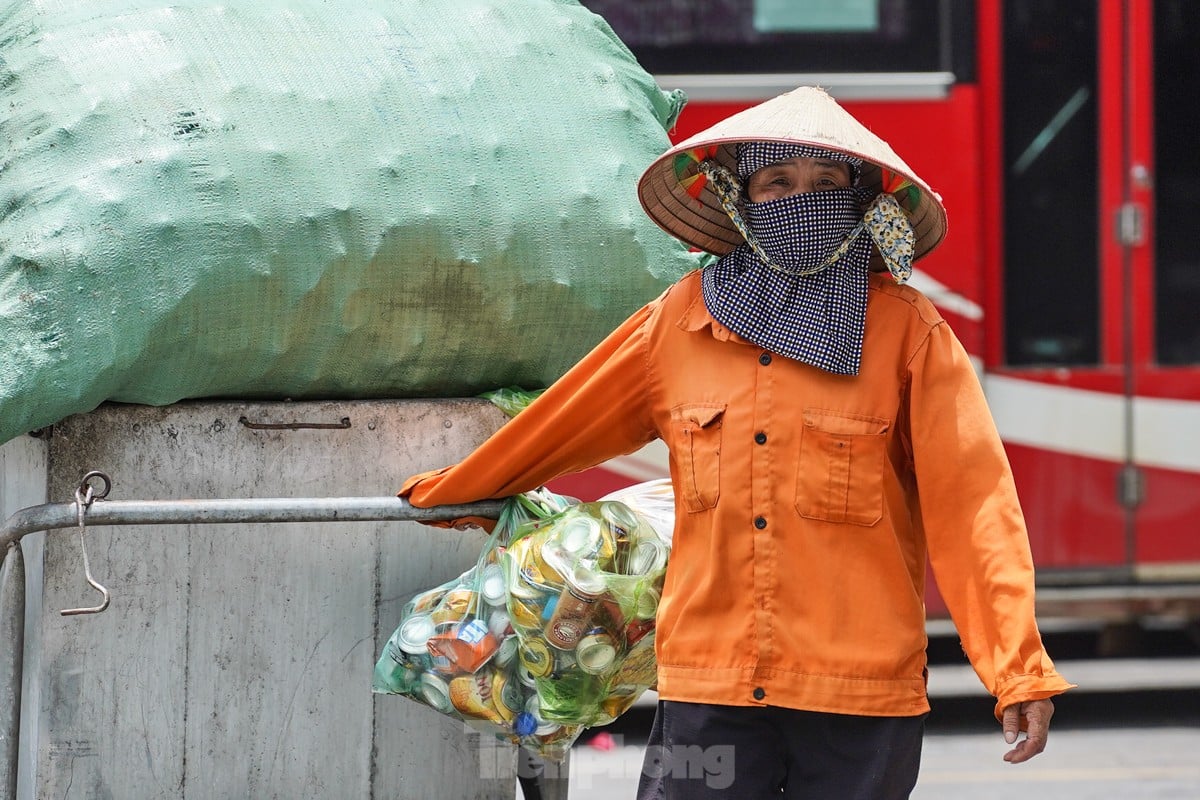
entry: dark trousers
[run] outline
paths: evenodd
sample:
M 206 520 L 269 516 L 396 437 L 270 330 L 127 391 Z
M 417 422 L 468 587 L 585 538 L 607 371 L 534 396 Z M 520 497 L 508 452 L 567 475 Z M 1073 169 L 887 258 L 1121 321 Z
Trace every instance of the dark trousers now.
M 869 717 L 832 714 L 771 707 L 744 707 L 660 701 L 648 742 L 637 800 L 708 800 L 718 798 L 789 800 L 905 800 L 917 782 L 925 717 Z

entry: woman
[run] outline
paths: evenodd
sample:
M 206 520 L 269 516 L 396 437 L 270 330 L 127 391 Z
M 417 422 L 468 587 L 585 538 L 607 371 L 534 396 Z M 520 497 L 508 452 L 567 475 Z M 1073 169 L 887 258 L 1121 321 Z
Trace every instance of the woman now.
M 668 232 L 721 258 L 682 279 L 628 320 L 530 406 L 459 465 L 409 478 L 399 493 L 421 507 L 517 494 L 660 438 L 668 445 L 677 511 L 672 553 L 656 624 L 660 699 L 639 797 L 907 798 L 916 780 L 927 703 L 923 595 L 927 555 L 977 674 L 997 699 L 996 712 L 1010 744 L 1023 724 L 1029 735 L 1004 757 L 1022 762 L 1044 749 L 1053 696 L 1069 688 L 1043 650 L 1033 613 L 1033 571 L 1025 527 L 1003 449 L 966 353 L 931 303 L 902 281 L 946 233 L 946 215 L 938 198 L 890 149 L 819 89 L 803 87 L 729 118 L 666 152 L 642 175 L 638 194 L 647 213 Z

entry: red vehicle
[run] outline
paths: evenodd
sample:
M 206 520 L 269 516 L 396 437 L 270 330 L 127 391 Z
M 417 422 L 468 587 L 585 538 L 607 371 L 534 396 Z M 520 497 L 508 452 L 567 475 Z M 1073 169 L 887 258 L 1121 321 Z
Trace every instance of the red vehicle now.
M 690 98 L 671 136 L 678 141 L 747 106 L 802 84 L 821 85 L 884 139 L 943 197 L 951 221 L 947 240 L 918 266 L 911 283 L 931 297 L 975 359 L 1015 473 L 1040 574 L 1039 613 L 1123 622 L 1151 615 L 1200 620 L 1200 256 L 1189 221 L 1200 219 L 1200 109 L 1192 82 L 1200 72 L 1200 4 L 1185 0 L 875 0 L 695 0 L 689 3 L 646 3 L 639 0 L 583 0 L 610 23 L 664 89 L 683 88 Z M 658 445 L 555 484 L 555 488 L 588 499 L 625 484 L 666 475 L 666 449 Z M 930 591 L 930 614 L 945 614 L 939 598 Z

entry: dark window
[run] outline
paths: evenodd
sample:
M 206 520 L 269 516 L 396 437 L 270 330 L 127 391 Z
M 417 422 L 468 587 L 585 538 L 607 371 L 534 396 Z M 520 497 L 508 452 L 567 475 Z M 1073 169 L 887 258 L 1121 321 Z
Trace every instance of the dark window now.
M 1003 60 L 1004 282 L 1006 362 L 1016 366 L 1096 364 L 1099 360 L 1099 305 L 1097 131 L 1097 4 L 1089 0 L 1010 0 L 1004 3 Z
M 1200 125 L 1200 108 L 1197 104 L 1196 76 L 1200 74 L 1200 4 L 1190 0 L 1160 0 L 1155 3 L 1154 62 L 1155 98 L 1155 169 L 1154 198 L 1156 209 L 1155 237 L 1156 335 L 1157 362 L 1167 365 L 1200 364 L 1200 253 L 1191 235 L 1200 216 L 1200 146 L 1195 142 Z
M 673 0 L 582 0 L 583 5 L 603 17 L 649 72 L 656 74 L 926 72 L 953 72 L 960 83 L 974 81 L 974 4 L 957 0 Z

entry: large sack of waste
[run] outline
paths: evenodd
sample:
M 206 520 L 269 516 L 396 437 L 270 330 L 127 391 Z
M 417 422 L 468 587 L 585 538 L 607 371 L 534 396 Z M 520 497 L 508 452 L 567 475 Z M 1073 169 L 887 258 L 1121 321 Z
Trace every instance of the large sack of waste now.
M 566 0 L 40 0 L 0 1 L 0 442 L 109 400 L 158 405 L 196 397 L 340 398 L 468 395 L 501 385 L 547 386 L 630 312 L 691 267 L 697 259 L 640 213 L 634 187 L 641 170 L 669 145 L 666 133 L 682 105 L 682 96 L 661 91 L 599 17 Z

